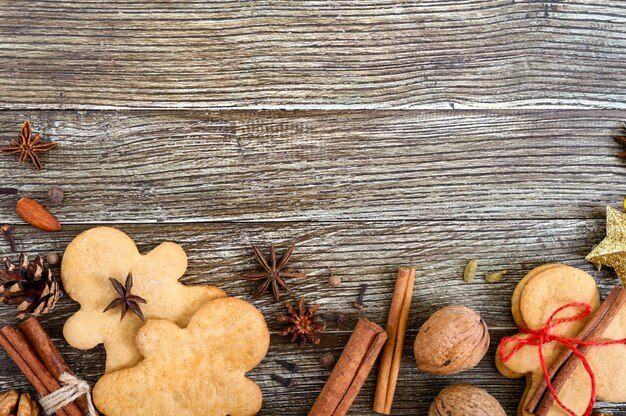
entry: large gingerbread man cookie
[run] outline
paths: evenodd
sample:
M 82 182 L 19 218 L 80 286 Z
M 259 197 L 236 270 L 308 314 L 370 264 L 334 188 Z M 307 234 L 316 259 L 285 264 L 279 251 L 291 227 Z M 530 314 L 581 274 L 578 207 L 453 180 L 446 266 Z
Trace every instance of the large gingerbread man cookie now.
M 187 327 L 183 329 L 171 322 L 162 320 L 148 320 L 137 336 L 137 344 L 145 359 L 135 366 L 105 374 L 94 387 L 93 397 L 96 407 L 107 416 L 151 416 L 155 415 L 188 416 L 244 416 L 257 414 L 261 408 L 262 398 L 260 388 L 244 375 L 261 361 L 268 351 L 270 334 L 262 314 L 245 301 L 233 298 L 225 298 L 211 301 L 200 308 L 193 316 Z
M 140 361 L 141 356 L 133 340 L 143 323 L 135 313 L 128 313 L 120 320 L 120 310 L 122 306 L 103 312 L 108 305 L 119 296 L 110 280 L 114 279 L 124 285 L 129 272 L 133 277 L 132 294 L 143 298 L 147 303 L 139 305 L 145 318 L 166 319 L 182 326 L 186 325 L 194 312 L 208 301 L 226 296 L 222 290 L 212 286 L 186 286 L 177 281 L 185 272 L 187 265 L 187 256 L 179 245 L 169 242 L 163 243 L 145 255 L 140 254 L 133 240 L 123 232 L 111 227 L 97 227 L 80 233 L 68 246 L 64 254 L 61 270 L 62 281 L 66 293 L 81 305 L 81 309 L 66 321 L 63 332 L 68 343 L 77 349 L 90 349 L 103 342 L 106 352 L 106 372 L 131 366 Z
M 600 306 L 599 293 L 594 279 L 584 271 L 567 266 L 551 264 L 536 268 L 518 283 L 513 295 L 512 304 L 512 312 L 518 327 L 539 330 L 543 328 L 556 310 L 572 302 L 589 303 L 593 314 Z M 597 383 L 597 399 L 601 401 L 619 402 L 626 401 L 626 386 L 616 374 L 626 374 L 626 344 L 593 347 L 587 352 L 586 357 L 594 373 Z M 532 416 L 525 408 L 543 380 L 543 371 L 540 364 L 538 347 L 534 345 L 525 345 L 505 363 L 501 363 L 499 355 L 496 360 L 497 367 L 504 376 L 511 378 L 526 376 L 527 384 L 518 409 L 518 416 Z M 574 371 L 558 392 L 559 399 L 577 415 L 583 415 L 589 403 L 591 388 L 590 378 L 580 361 Z M 626 337 L 626 308 L 621 308 L 617 315 L 602 334 L 600 340 L 616 340 Z M 551 334 L 569 338 L 576 337 L 592 316 L 571 322 L 562 323 L 552 329 Z M 548 369 L 567 348 L 561 342 L 553 341 L 543 345 L 545 360 Z M 554 402 L 549 408 L 547 416 L 568 416 L 567 412 Z M 554 317 L 553 321 L 574 316 L 578 313 L 575 309 L 569 308 L 560 312 Z M 515 343 L 505 344 L 502 352 L 506 355 L 515 347 Z M 528 338 L 529 334 L 516 334 L 515 338 Z

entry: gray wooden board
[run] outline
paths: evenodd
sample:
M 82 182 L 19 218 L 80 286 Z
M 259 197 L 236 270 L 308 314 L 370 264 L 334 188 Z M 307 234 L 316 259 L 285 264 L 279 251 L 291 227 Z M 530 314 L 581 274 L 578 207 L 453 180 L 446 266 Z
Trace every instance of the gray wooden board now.
M 0 222 L 14 224 L 18 246 L 28 253 L 60 252 L 78 232 L 96 224 L 114 224 L 128 232 L 145 252 L 165 239 L 181 243 L 191 259 L 184 282 L 214 284 L 246 300 L 255 286 L 238 278 L 243 271 L 255 268 L 249 245 L 298 243 L 292 264 L 308 276 L 292 283 L 294 300 L 301 293 L 327 311 L 344 312 L 348 318 L 341 326 L 331 325 L 320 346 L 299 350 L 279 335 L 275 317 L 283 308 L 266 296 L 253 302 L 267 317 L 273 336 L 269 356 L 249 375 L 262 386 L 265 397 L 263 415 L 305 415 L 330 373 L 318 364 L 323 351 L 339 354 L 360 314 L 351 307 L 361 284 L 368 284 L 363 315 L 385 324 L 397 267 L 412 264 L 419 270 L 393 414 L 424 415 L 436 392 L 453 381 L 469 381 L 489 389 L 513 416 L 524 381 L 504 379 L 493 366 L 496 341 L 515 330 L 508 308 L 514 284 L 529 270 L 542 263 L 563 262 L 594 273 L 604 296 L 616 280 L 609 269 L 597 274 L 582 258 L 603 237 L 604 205 L 619 205 L 626 194 L 626 165 L 615 156 L 622 150 L 611 139 L 626 118 L 626 9 L 621 1 L 409 1 L 387 0 L 345 1 L 88 1 L 0 1 L 0 138 L 9 142 L 25 118 L 61 147 L 43 157 L 44 172 L 18 165 L 9 157 L 0 157 L 0 175 L 21 194 L 44 200 L 47 187 L 57 184 L 66 190 L 66 203 L 53 209 L 66 228 L 58 234 L 43 233 L 23 224 L 14 213 L 15 197 L 0 196 Z M 491 327 L 492 349 L 477 368 L 451 377 L 430 377 L 415 370 L 411 346 L 418 328 L 438 307 L 459 302 L 479 310 Z M 77 306 L 66 297 L 43 322 L 77 373 L 94 383 L 103 371 L 104 350 L 76 351 L 63 342 L 60 328 Z M 480 259 L 479 273 L 510 269 L 501 284 L 461 283 L 462 268 L 470 257 Z M 4 354 L 0 354 L 0 390 L 30 387 Z M 300 364 L 296 387 L 286 390 L 269 376 L 288 373 L 274 362 L 282 357 Z M 371 414 L 376 368 L 354 404 L 351 414 Z M 340 288 L 327 286 L 328 266 L 345 280 Z M 0 323 L 15 323 L 11 309 L 0 305 Z M 626 414 L 625 405 L 599 406 L 616 414 Z
M 582 268 L 594 275 L 604 297 L 616 280 L 611 270 L 597 271 L 582 259 L 593 244 L 604 237 L 604 220 L 566 219 L 562 220 L 522 220 L 494 221 L 488 220 L 241 223 L 225 222 L 190 224 L 121 224 L 117 225 L 136 240 L 141 251 L 146 252 L 162 241 L 171 240 L 180 243 L 189 255 L 189 266 L 183 281 L 189 284 L 213 284 L 223 288 L 231 295 L 249 300 L 255 284 L 241 280 L 241 272 L 256 269 L 250 247 L 253 243 L 265 248 L 273 241 L 281 252 L 290 242 L 298 243 L 291 265 L 307 274 L 307 278 L 291 280 L 292 293 L 289 300 L 305 294 L 308 303 L 319 302 L 325 312 L 344 312 L 348 320 L 339 326 L 331 324 L 320 345 L 299 349 L 276 333 L 282 327 L 274 319 L 284 308 L 266 296 L 252 302 L 266 315 L 272 334 L 270 354 L 250 376 L 262 386 L 265 399 L 262 415 L 304 415 L 311 405 L 329 373 L 319 365 L 319 356 L 327 350 L 339 355 L 358 317 L 365 316 L 384 326 L 391 300 L 397 266 L 412 265 L 417 268 L 415 288 L 394 410 L 394 414 L 423 415 L 437 392 L 451 382 L 470 382 L 486 388 L 499 399 L 509 414 L 513 414 L 523 388 L 522 380 L 509 380 L 499 375 L 494 365 L 495 348 L 502 336 L 513 334 L 515 330 L 510 314 L 510 298 L 515 284 L 527 271 L 542 263 L 559 262 Z M 491 350 L 477 368 L 454 376 L 435 377 L 422 374 L 414 367 L 412 344 L 419 326 L 438 308 L 457 303 L 468 305 L 481 313 L 490 327 L 492 339 Z M 78 306 L 65 296 L 54 311 L 41 319 L 77 373 L 94 383 L 103 371 L 104 350 L 78 351 L 68 347 L 62 339 L 61 330 L 64 321 Z M 25 226 L 16 226 L 19 248 L 28 253 L 60 252 L 74 236 L 89 225 L 72 225 L 57 233 L 44 233 Z M 28 384 L 5 355 L 0 353 L 0 390 L 15 387 L 28 388 Z M 303 369 L 293 376 L 299 384 L 288 390 L 270 379 L 271 373 L 292 376 L 276 363 L 276 358 L 297 362 Z M 357 399 L 351 414 L 371 414 L 376 368 Z M 478 279 L 466 285 L 461 278 L 464 265 L 471 257 L 479 260 Z M 351 306 L 361 284 L 368 284 L 363 312 L 359 313 Z M 485 273 L 503 269 L 510 271 L 499 284 L 488 284 L 481 278 Z M 340 288 L 331 288 L 327 283 L 329 267 L 344 280 Z M 0 320 L 4 323 L 15 323 L 12 308 L 0 306 Z M 626 411 L 626 405 L 600 405 L 619 414 Z
M 19 166 L 15 157 L 0 157 L 0 174 L 23 194 L 43 199 L 48 186 L 59 185 L 67 191 L 67 202 L 54 210 L 63 223 L 124 222 L 198 222 L 232 220 L 406 220 L 421 219 L 602 218 L 604 205 L 619 203 L 626 193 L 626 163 L 616 157 L 623 149 L 609 136 L 620 132 L 626 111 L 608 110 L 578 111 L 363 111 L 252 112 L 226 111 L 15 112 L 0 112 L 0 137 L 7 141 L 15 135 L 24 119 L 30 118 L 36 131 L 43 131 L 45 139 L 57 141 L 60 147 L 41 157 L 46 170 L 36 173 L 31 165 Z M 0 221 L 15 221 L 12 198 L 0 198 Z
M 118 1 L 5 0 L 0 3 L 0 107 L 29 109 L 154 107 L 165 108 L 299 108 L 501 108 L 544 107 L 623 108 L 626 101 L 626 9 L 621 0 L 535 1 L 488 0 L 444 1 L 367 0 L 315 1 L 268 0 L 168 1 Z

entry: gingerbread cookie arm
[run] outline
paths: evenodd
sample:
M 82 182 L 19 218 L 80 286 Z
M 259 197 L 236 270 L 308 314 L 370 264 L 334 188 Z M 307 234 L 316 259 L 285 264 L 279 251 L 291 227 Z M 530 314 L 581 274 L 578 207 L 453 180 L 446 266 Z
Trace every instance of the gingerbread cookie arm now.
M 104 338 L 100 326 L 98 322 L 94 322 L 88 318 L 90 314 L 84 313 L 81 309 L 69 318 L 65 323 L 63 327 L 63 334 L 65 339 L 72 347 L 80 349 L 91 349 L 104 342 Z
M 135 341 L 139 351 L 144 358 L 149 358 L 165 346 L 179 346 L 183 344 L 181 340 L 185 335 L 185 331 L 175 324 L 166 320 L 161 320 L 151 319 L 146 321 L 145 325 L 138 331 Z M 177 351 L 169 351 L 169 353 L 174 353 Z M 167 343 L 162 342 L 167 339 Z
M 233 298 L 224 298 L 209 302 L 196 313 L 189 324 L 188 329 L 196 340 L 212 346 L 222 352 L 223 359 L 241 372 L 246 372 L 254 368 L 265 356 L 269 347 L 270 336 L 264 317 L 258 310 L 244 301 Z M 225 338 L 222 334 L 232 332 L 240 333 L 237 337 Z

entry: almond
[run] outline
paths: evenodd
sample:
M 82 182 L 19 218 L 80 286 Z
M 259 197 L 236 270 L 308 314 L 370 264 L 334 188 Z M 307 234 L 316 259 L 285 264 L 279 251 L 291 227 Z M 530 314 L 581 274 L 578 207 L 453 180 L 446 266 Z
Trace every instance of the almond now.
M 26 222 L 35 227 L 45 231 L 59 231 L 62 227 L 56 217 L 50 213 L 47 209 L 37 202 L 32 199 L 27 197 L 23 197 L 16 203 L 16 212 Z

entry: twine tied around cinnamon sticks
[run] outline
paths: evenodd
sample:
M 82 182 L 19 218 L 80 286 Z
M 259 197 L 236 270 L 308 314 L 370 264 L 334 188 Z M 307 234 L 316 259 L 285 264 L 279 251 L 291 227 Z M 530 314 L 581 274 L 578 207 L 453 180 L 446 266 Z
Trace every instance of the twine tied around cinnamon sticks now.
M 61 374 L 59 380 L 63 385 L 55 391 L 45 396 L 39 398 L 39 402 L 47 416 L 51 415 L 68 404 L 73 402 L 78 398 L 84 395 L 87 401 L 87 406 L 85 414 L 88 416 L 97 416 L 96 410 L 92 402 L 90 392 L 90 387 L 87 382 L 69 373 L 66 372 Z
M 9 325 L 0 328 L 0 345 L 7 353 L 41 397 L 47 397 L 63 388 L 62 384 L 73 384 L 81 390 L 85 387 L 80 379 L 76 378 L 56 347 L 41 326 L 35 317 L 30 317 L 19 324 L 17 329 Z M 82 395 L 76 397 L 74 401 L 69 401 L 53 412 L 57 416 L 78 416 L 91 415 L 90 410 L 93 406 L 90 402 L 89 390 L 85 390 Z M 73 378 L 63 377 L 64 374 L 73 376 Z M 67 382 L 61 381 L 62 376 Z M 97 415 L 94 408 L 93 415 Z

